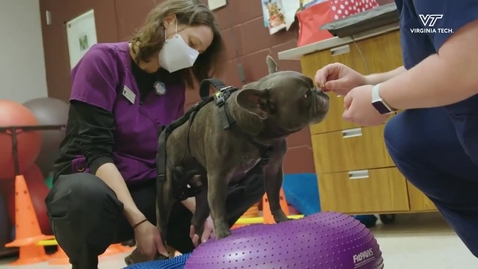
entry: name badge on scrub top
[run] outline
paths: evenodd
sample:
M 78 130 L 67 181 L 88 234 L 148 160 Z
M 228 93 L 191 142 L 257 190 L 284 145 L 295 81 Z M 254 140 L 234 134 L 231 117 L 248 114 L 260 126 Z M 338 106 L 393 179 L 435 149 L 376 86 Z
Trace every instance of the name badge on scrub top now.
M 124 88 L 122 92 L 123 96 L 132 104 L 136 103 L 135 102 L 136 95 L 126 86 L 124 86 Z

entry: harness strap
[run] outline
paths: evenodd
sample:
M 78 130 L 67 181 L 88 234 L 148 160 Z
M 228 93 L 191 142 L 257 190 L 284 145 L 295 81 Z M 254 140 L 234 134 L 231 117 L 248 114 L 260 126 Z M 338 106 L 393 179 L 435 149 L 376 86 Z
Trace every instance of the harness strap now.
M 156 165 L 158 173 L 157 178 L 157 182 L 165 182 L 166 180 L 166 167 L 167 163 L 166 156 L 166 140 L 169 133 L 169 129 L 168 131 L 169 126 L 166 126 L 163 130 L 163 131 L 160 135 L 158 141 L 158 150 L 156 160 Z
M 222 81 L 214 78 L 210 78 L 212 79 L 206 79 L 201 82 L 199 88 L 199 92 L 201 100 L 207 100 L 210 96 L 210 87 L 213 86 L 218 92 L 227 88 L 233 88 L 230 86 L 225 85 Z

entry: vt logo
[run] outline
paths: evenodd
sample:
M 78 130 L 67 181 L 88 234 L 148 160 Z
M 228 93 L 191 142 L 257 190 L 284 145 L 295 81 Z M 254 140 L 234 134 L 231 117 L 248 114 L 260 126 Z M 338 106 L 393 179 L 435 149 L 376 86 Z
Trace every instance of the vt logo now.
M 436 23 L 438 20 L 443 18 L 443 15 L 441 14 L 429 14 L 425 15 L 423 14 L 419 14 L 419 17 L 421 21 L 425 27 L 433 27 Z

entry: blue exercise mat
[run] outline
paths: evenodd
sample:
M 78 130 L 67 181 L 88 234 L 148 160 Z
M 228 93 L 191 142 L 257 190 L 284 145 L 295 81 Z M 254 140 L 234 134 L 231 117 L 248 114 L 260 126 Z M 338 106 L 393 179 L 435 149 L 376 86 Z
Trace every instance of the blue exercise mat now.
M 184 254 L 170 259 L 164 260 L 152 261 L 141 263 L 136 264 L 123 268 L 126 269 L 183 269 L 190 254 L 188 253 L 189 254 Z

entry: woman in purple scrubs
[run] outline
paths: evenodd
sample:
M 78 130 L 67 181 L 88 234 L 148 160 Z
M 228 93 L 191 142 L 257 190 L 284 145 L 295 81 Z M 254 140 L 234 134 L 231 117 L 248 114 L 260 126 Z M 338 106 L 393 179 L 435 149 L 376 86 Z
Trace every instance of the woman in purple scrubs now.
M 225 64 L 225 48 L 219 27 L 211 11 L 204 5 L 194 0 L 166 0 L 149 14 L 145 24 L 131 42 L 100 44 L 91 47 L 72 71 L 72 88 L 70 102 L 69 120 L 65 138 L 60 147 L 61 157 L 55 162 L 53 187 L 46 199 L 49 218 L 58 243 L 70 258 L 70 262 L 75 269 L 97 269 L 99 256 L 110 244 L 135 239 L 139 251 L 152 259 L 158 252 L 167 256 L 158 231 L 155 226 L 156 220 L 155 207 L 156 195 L 155 178 L 157 174 L 155 160 L 161 126 L 167 125 L 183 114 L 186 88 L 192 88 L 195 83 L 219 74 Z M 172 214 L 167 241 L 175 249 L 183 253 L 191 252 L 194 246 L 189 234 L 192 214 L 195 208 L 194 198 L 175 204 Z M 264 193 L 263 180 L 249 175 L 239 186 L 230 187 L 227 204 L 230 226 L 252 205 L 260 200 Z

